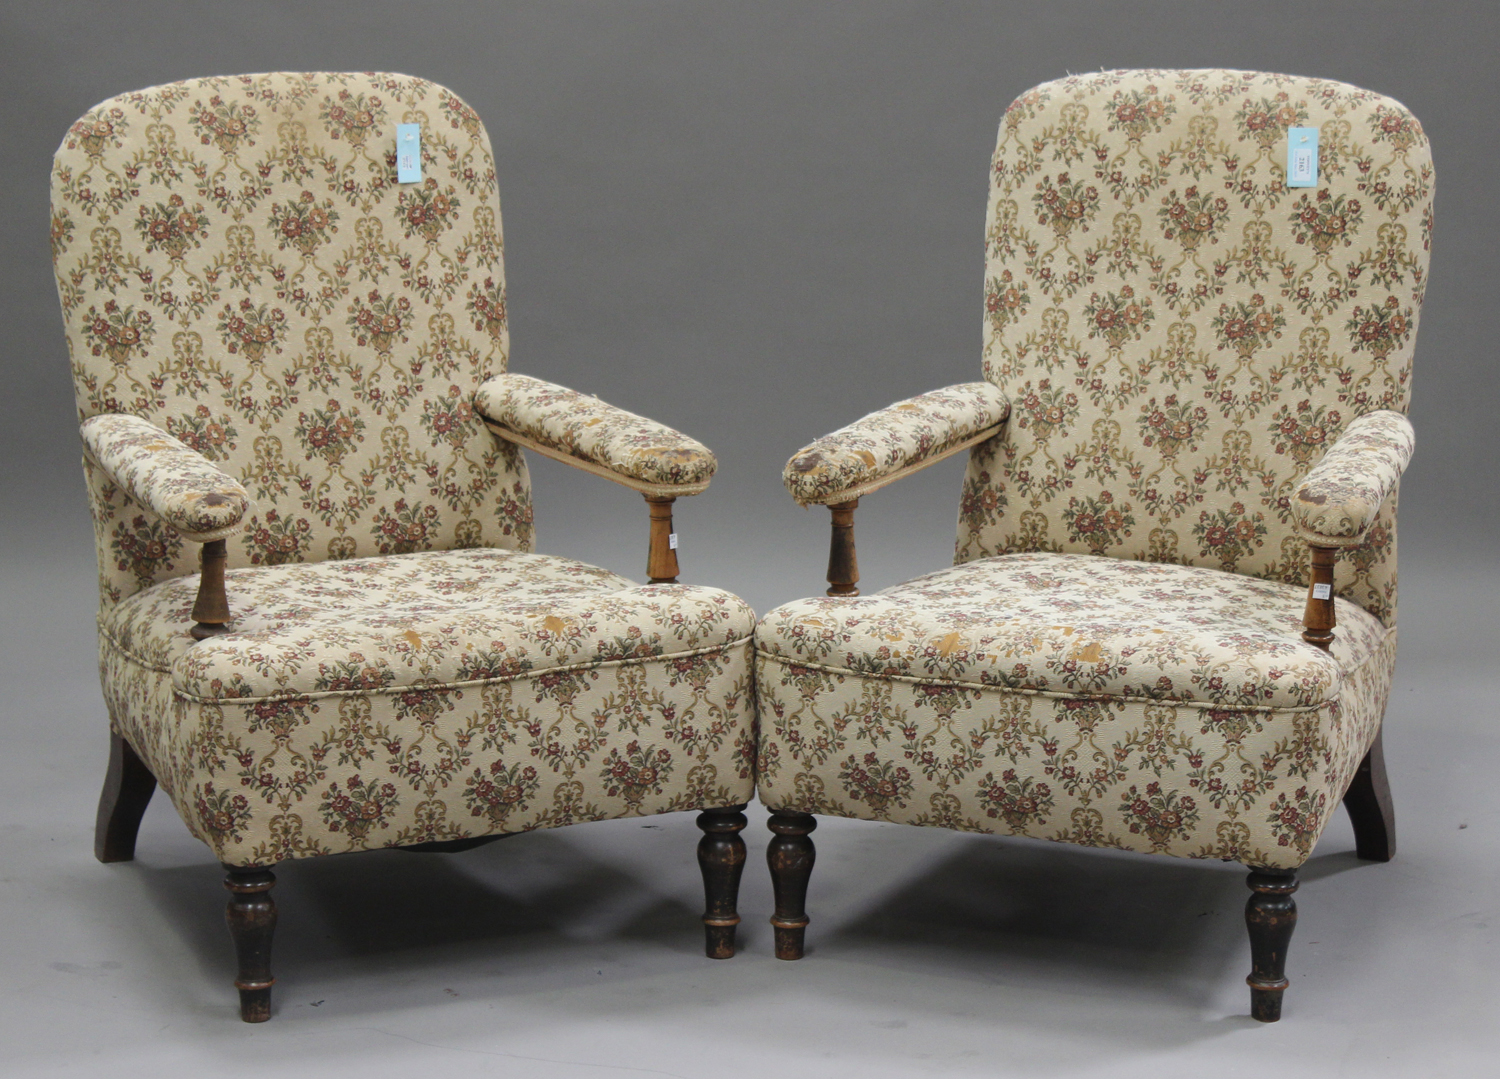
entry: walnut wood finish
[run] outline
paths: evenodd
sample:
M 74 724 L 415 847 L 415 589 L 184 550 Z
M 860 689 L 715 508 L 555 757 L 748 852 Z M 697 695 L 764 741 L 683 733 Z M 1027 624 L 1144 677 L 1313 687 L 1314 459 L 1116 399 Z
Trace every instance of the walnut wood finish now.
M 806 893 L 816 854 L 810 834 L 818 825 L 811 814 L 780 810 L 772 812 L 767 827 L 775 834 L 767 847 L 767 861 L 771 872 L 776 910 L 771 920 L 775 935 L 775 954 L 778 959 L 795 960 L 803 957 L 806 926 L 810 923 L 805 911 Z
M 226 920 L 235 945 L 238 962 L 238 975 L 234 983 L 239 992 L 241 1019 L 248 1023 L 266 1022 L 271 1016 L 271 989 L 275 981 L 270 970 L 270 953 L 277 916 L 275 904 L 269 893 L 276 882 L 270 867 L 238 867 L 225 865 L 226 874 L 224 884 L 231 894 L 226 913 Z
M 679 569 L 676 551 L 671 545 L 673 530 L 672 506 L 676 498 L 646 495 L 650 516 L 650 534 L 648 556 L 648 571 L 649 583 L 677 583 Z
M 857 584 L 859 578 L 854 533 L 854 513 L 860 500 L 856 498 L 848 501 L 829 504 L 832 528 L 827 576 L 829 587 L 826 594 L 830 596 L 859 596 Z
M 1314 545 L 1310 545 L 1311 559 L 1311 578 L 1305 611 L 1303 639 L 1327 651 L 1331 648 L 1336 623 L 1333 587 L 1335 563 L 1337 548 Z M 1316 598 L 1315 591 L 1319 585 L 1327 585 L 1328 599 Z
M 230 616 L 225 583 L 225 568 L 227 557 L 226 540 L 220 539 L 207 542 L 202 545 L 200 583 L 195 603 L 191 613 L 196 623 L 190 628 L 190 635 L 198 641 L 229 632 L 227 626 Z
M 1355 834 L 1357 855 L 1360 859 L 1385 862 L 1393 859 L 1396 847 L 1396 834 L 1393 804 L 1383 754 L 1383 731 L 1378 731 L 1375 740 L 1359 766 L 1344 796 L 1343 803 L 1348 811 Z
M 94 850 L 97 859 L 105 863 L 133 861 L 139 825 L 156 787 L 154 776 L 123 736 L 111 731 L 108 768 L 97 811 Z
M 741 877 L 746 859 L 746 846 L 739 834 L 748 824 L 744 812 L 745 804 L 707 809 L 697 817 L 697 825 L 705 833 L 698 843 L 697 854 L 705 889 L 705 954 L 711 959 L 728 959 L 734 955 L 736 928 L 741 920 L 737 912 L 737 900 Z
M 1245 916 L 1250 938 L 1252 955 L 1252 972 L 1246 979 L 1251 988 L 1251 1015 L 1260 1022 L 1276 1022 L 1281 1018 L 1282 996 L 1289 983 L 1284 973 L 1287 949 L 1297 921 L 1297 909 L 1293 894 L 1297 889 L 1298 882 L 1295 870 L 1252 868 L 1246 882 L 1253 893 L 1247 903 Z

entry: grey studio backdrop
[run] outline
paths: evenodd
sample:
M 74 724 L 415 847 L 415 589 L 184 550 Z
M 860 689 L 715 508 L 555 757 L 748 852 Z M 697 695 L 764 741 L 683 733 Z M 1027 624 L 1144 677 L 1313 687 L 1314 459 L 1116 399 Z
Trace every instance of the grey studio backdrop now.
M 708 494 L 677 503 L 684 580 L 735 590 L 760 611 L 822 589 L 828 514 L 795 508 L 778 478 L 787 456 L 815 437 L 900 397 L 979 377 L 983 235 L 988 159 L 1005 104 L 1039 81 L 1103 67 L 1235 67 L 1334 77 L 1399 98 L 1420 117 L 1434 145 L 1438 190 L 1431 282 L 1419 332 L 1413 411 L 1419 446 L 1402 488 L 1403 641 L 1396 697 L 1465 677 L 1470 688 L 1393 719 L 1388 742 L 1406 852 L 1419 851 L 1422 791 L 1459 792 L 1497 763 L 1484 680 L 1494 673 L 1500 489 L 1495 461 L 1497 226 L 1500 6 L 1489 3 L 1169 2 L 893 3 L 58 3 L 0 3 L 4 289 L 0 501 L 4 676 L 0 802 L 8 910 L 111 885 L 86 856 L 106 725 L 93 665 L 94 567 L 68 370 L 47 246 L 50 157 L 73 118 L 107 96 L 180 78 L 282 69 L 398 70 L 447 84 L 479 111 L 495 147 L 504 218 L 514 370 L 582 389 L 696 435 L 718 453 L 721 468 Z M 647 517 L 635 493 L 532 455 L 539 549 L 643 576 Z M 864 587 L 872 591 L 950 561 L 962 462 L 957 458 L 863 501 L 857 526 Z M 167 915 L 121 918 L 119 937 L 183 918 L 182 962 L 225 1000 L 202 1010 L 205 1029 L 229 1023 L 227 940 L 219 942 L 213 867 L 159 803 L 141 840 L 192 878 L 146 885 Z M 1456 889 L 1494 916 L 1494 870 L 1499 799 L 1453 803 L 1451 822 Z M 749 945 L 766 952 L 768 900 L 754 827 L 744 902 Z M 61 944 L 39 944 L 6 964 L 45 997 L 47 970 L 77 966 Z M 120 987 L 165 1022 L 197 991 Z M 12 1060 L 51 1074 L 31 1028 L 10 1020 Z M 1229 955 L 1212 980 L 1239 984 L 1239 928 L 1229 926 Z M 1091 863 L 1055 851 L 1037 872 L 1088 874 Z M 1214 898 L 1234 923 L 1243 893 L 1216 876 Z M 688 864 L 691 836 L 677 825 L 662 859 Z M 1481 916 L 1452 956 L 1495 944 Z M 1132 1042 L 1138 1062 L 1197 1035 Z M 429 955 L 406 970 L 412 979 L 450 977 Z M 1480 1036 L 1455 1029 L 1443 1037 L 1450 1059 Z M 831 1046 L 809 1035 L 787 1052 L 826 1056 Z M 381 906 L 350 901 L 350 918 L 381 919 Z M 508 963 L 504 943 L 481 937 L 496 969 Z M 687 906 L 651 925 L 693 928 Z M 64 853 L 56 864 L 29 861 L 39 844 Z M 1105 1059 L 1063 1054 L 1080 1075 Z M 1243 1012 L 1242 988 L 1223 998 L 1225 1015 Z M 1316 948 L 1293 948 L 1293 966 L 1316 963 Z M 1287 1028 L 1310 1001 L 1289 996 Z M 180 977 L 165 961 L 139 976 Z M 897 1048 L 877 1061 L 901 1072 Z M 453 914 L 455 940 L 475 939 Z M 1142 932 L 1176 932 L 1159 917 Z M 440 930 L 411 947 L 444 945 Z

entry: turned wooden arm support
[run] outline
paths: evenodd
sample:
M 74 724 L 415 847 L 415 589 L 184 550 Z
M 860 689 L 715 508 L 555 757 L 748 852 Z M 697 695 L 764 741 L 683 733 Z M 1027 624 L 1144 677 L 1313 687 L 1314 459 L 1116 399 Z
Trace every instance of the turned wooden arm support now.
M 195 621 L 189 632 L 196 641 L 229 632 L 227 624 L 230 618 L 225 581 L 225 569 L 227 558 L 227 543 L 223 538 L 202 543 L 199 589 L 191 614 Z
M 855 541 L 853 528 L 855 511 L 859 502 L 858 497 L 847 501 L 828 504 L 831 515 L 831 532 L 829 562 L 827 574 L 829 596 L 859 596 L 857 584 L 859 577 Z
M 1333 631 L 1336 624 L 1333 585 L 1337 547 L 1310 544 L 1311 562 L 1311 577 L 1304 617 L 1303 639 L 1326 651 L 1330 650 L 1334 635 Z
M 645 499 L 648 504 L 650 516 L 650 530 L 647 568 L 649 583 L 676 583 L 679 571 L 676 549 L 676 535 L 673 528 L 672 508 L 675 498 L 671 497 L 646 494 Z

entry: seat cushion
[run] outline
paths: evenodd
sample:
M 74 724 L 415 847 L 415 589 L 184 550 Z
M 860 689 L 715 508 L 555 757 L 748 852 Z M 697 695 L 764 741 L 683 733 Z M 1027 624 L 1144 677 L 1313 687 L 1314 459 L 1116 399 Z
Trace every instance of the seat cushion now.
M 1340 601 L 1332 655 L 1300 641 L 1303 589 L 1207 569 L 1109 560 L 1092 556 L 1034 553 L 989 558 L 933 573 L 866 598 L 804 600 L 773 610 L 756 629 L 756 687 L 760 724 L 757 770 L 760 800 L 771 808 L 1044 839 L 1290 869 L 1305 862 L 1378 730 L 1395 666 L 1396 634 L 1356 606 Z
M 1123 561 L 1092 555 L 1032 553 L 982 559 L 934 572 L 863 598 L 817 597 L 789 603 L 765 615 L 757 634 L 757 649 L 784 659 L 880 674 L 1085 696 L 1113 696 L 1245 707 L 1312 707 L 1338 696 L 1342 670 L 1359 666 L 1384 640 L 1386 628 L 1361 608 L 1342 599 L 1337 602 L 1338 629 L 1332 655 L 1300 640 L 1306 589 L 1199 567 Z
M 138 594 L 101 615 L 101 631 L 113 647 L 143 665 L 170 672 L 175 692 L 202 701 L 439 686 L 512 677 L 561 666 L 586 665 L 713 647 L 748 635 L 754 618 L 742 602 L 719 590 L 638 585 L 609 571 L 564 558 L 481 548 L 228 571 L 226 578 L 233 632 L 197 643 L 188 634 L 198 578 L 175 579 Z
M 754 613 L 725 591 L 682 585 L 642 585 L 572 560 L 485 548 L 237 570 L 227 573 L 232 632 L 198 643 L 188 635 L 196 578 L 168 581 L 131 597 L 101 616 L 101 674 L 112 725 L 140 754 L 191 829 L 230 865 L 264 865 L 290 858 L 465 839 L 596 820 L 740 804 L 752 796 L 755 728 L 750 664 Z

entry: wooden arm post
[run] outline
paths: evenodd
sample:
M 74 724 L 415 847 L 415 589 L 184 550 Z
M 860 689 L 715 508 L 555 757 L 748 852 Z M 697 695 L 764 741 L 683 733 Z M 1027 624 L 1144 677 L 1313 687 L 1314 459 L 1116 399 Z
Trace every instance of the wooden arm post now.
M 859 596 L 857 584 L 859 577 L 853 528 L 854 514 L 860 499 L 855 498 L 848 501 L 829 504 L 832 528 L 827 579 L 830 586 L 826 591 L 829 596 Z
M 199 589 L 191 614 L 195 621 L 189 633 L 197 641 L 229 632 L 227 627 L 230 617 L 225 581 L 225 568 L 227 557 L 227 546 L 224 538 L 203 543 L 201 554 L 201 568 Z
M 1326 651 L 1330 650 L 1336 624 L 1333 585 L 1337 548 L 1325 546 L 1311 545 L 1311 578 L 1308 597 L 1304 615 L 1304 630 L 1302 636 L 1304 640 Z
M 677 583 L 679 569 L 675 546 L 676 537 L 673 528 L 672 506 L 676 498 L 645 495 L 650 514 L 650 532 L 647 568 L 649 583 Z

